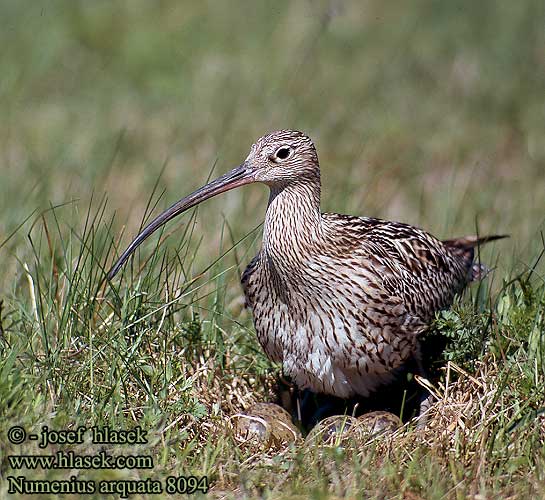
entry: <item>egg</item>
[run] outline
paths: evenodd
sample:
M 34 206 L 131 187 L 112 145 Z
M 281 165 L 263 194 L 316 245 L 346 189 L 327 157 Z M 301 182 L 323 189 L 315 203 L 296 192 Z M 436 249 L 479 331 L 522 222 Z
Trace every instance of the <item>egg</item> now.
M 279 449 L 286 448 L 289 444 L 297 441 L 301 438 L 301 434 L 298 428 L 293 424 L 290 414 L 284 409 L 278 405 L 273 403 L 258 403 L 253 405 L 243 413 L 232 416 L 235 421 L 234 430 L 234 436 L 239 445 L 256 449 Z

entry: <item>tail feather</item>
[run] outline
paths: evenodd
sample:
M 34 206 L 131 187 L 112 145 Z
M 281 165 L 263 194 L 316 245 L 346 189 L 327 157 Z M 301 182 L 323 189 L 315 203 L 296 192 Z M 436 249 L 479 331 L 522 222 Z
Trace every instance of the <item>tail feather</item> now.
M 491 272 L 491 269 L 484 264 L 478 262 L 474 262 L 474 256 L 475 248 L 486 243 L 497 240 L 509 237 L 509 235 L 492 235 L 484 237 L 468 236 L 446 240 L 443 240 L 442 243 L 449 248 L 451 252 L 463 259 L 467 263 L 469 275 L 469 281 L 476 281 L 481 280 Z
M 510 235 L 491 235 L 483 237 L 480 237 L 472 235 L 453 239 L 443 240 L 442 243 L 451 248 L 468 249 L 474 248 L 480 246 L 489 242 L 501 239 L 508 238 Z

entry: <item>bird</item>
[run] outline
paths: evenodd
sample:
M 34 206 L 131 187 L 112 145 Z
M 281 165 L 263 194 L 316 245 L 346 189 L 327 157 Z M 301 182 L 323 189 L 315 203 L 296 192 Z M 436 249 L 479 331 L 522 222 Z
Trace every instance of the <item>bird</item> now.
M 320 210 L 321 190 L 320 167 L 316 148 L 310 137 L 301 131 L 286 129 L 265 134 L 253 144 L 247 157 L 239 166 L 178 201 L 147 225 L 120 256 L 107 275 L 110 281 L 139 245 L 166 222 L 204 201 L 226 191 L 252 183 L 263 183 L 270 189 L 264 223 L 261 249 L 242 274 L 241 281 L 247 307 L 251 310 L 258 341 L 270 359 L 281 364 L 284 372 L 299 389 L 344 399 L 356 396 L 368 397 L 394 380 L 400 368 L 409 361 L 420 358 L 420 340 L 433 321 L 436 313 L 451 306 L 456 295 L 472 282 L 484 278 L 490 269 L 475 260 L 475 248 L 506 235 L 468 236 L 441 241 L 422 229 L 408 224 L 371 217 L 324 213 Z

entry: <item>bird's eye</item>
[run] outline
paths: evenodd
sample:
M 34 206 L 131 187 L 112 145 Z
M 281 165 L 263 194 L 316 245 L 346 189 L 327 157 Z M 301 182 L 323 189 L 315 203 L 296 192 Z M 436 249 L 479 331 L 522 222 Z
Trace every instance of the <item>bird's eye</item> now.
M 273 158 L 274 161 L 284 160 L 290 157 L 293 151 L 291 147 L 285 146 L 283 146 L 278 149 L 277 150 L 274 155 Z

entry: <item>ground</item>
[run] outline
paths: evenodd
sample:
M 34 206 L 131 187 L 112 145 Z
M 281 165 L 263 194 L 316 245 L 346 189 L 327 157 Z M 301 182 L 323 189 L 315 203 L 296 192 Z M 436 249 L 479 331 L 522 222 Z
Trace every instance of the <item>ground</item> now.
M 157 479 L 166 490 L 168 476 L 207 476 L 212 496 L 222 498 L 542 498 L 545 490 L 545 286 L 543 278 L 545 167 L 543 88 L 545 84 L 545 8 L 540 1 L 514 2 L 360 1 L 273 2 L 102 2 L 56 0 L 29 2 L 0 2 L 1 31 L 0 130 L 0 490 L 5 497 L 11 476 L 31 480 L 67 478 L 66 469 L 16 469 L 7 456 L 58 453 L 137 455 L 153 457 L 153 468 L 72 469 L 75 480 L 100 481 Z M 279 368 L 267 360 L 255 338 L 248 312 L 244 310 L 239 276 L 260 246 L 260 224 L 268 196 L 265 187 L 249 186 L 217 198 L 172 223 L 146 243 L 111 286 L 101 283 L 105 270 L 148 218 L 206 181 L 240 163 L 257 136 L 280 127 L 305 130 L 316 143 L 322 167 L 324 210 L 394 219 L 418 225 L 443 238 L 479 233 L 510 233 L 510 238 L 483 248 L 481 258 L 495 270 L 437 319 L 430 335 L 450 339 L 445 352 L 434 360 L 433 391 L 438 399 L 423 430 L 403 415 L 405 427 L 390 437 L 325 449 L 300 444 L 280 450 L 245 449 L 236 444 L 231 427 L 233 416 L 258 401 L 273 401 Z M 9 442 L 14 425 L 40 436 L 44 425 L 53 430 L 89 429 L 84 444 L 39 446 L 39 441 Z M 120 430 L 140 426 L 148 432 L 145 444 L 94 445 L 88 441 L 94 425 Z

